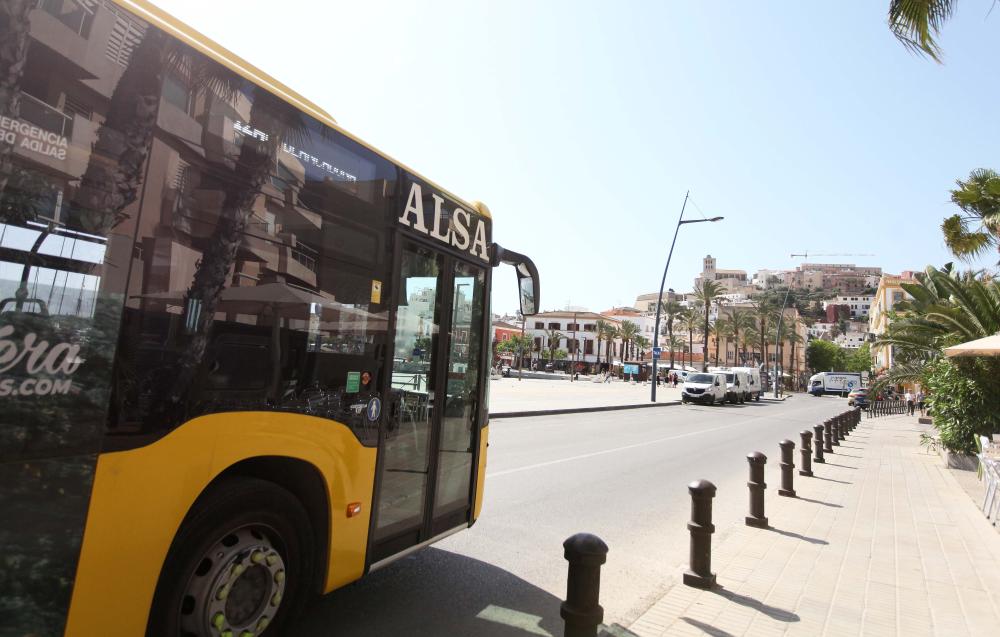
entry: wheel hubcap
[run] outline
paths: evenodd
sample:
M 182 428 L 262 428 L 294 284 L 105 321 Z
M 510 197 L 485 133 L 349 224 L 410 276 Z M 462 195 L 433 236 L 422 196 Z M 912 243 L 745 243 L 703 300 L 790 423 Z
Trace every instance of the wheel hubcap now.
M 274 532 L 267 528 L 254 526 L 239 528 L 224 535 L 204 554 L 186 586 L 181 609 L 181 632 L 202 637 L 253 637 L 262 633 L 274 617 L 281 603 L 285 588 L 286 565 L 281 555 L 274 547 L 268 535 Z

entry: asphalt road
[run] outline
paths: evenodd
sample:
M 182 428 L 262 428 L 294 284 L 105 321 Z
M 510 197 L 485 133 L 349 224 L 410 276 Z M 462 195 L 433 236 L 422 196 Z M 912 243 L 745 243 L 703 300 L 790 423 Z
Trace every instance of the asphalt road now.
M 767 454 L 768 498 L 776 497 L 778 481 L 778 442 L 785 438 L 799 442 L 797 433 L 848 407 L 842 398 L 796 396 L 783 403 L 760 403 L 720 407 L 682 406 L 614 412 L 497 420 L 492 423 L 485 501 L 481 517 L 473 527 L 318 600 L 291 634 L 360 636 L 527 635 L 563 635 L 558 603 L 565 594 L 566 567 L 561 544 L 568 536 L 583 531 L 598 534 L 611 548 L 602 572 L 601 597 L 606 623 L 627 626 L 663 594 L 687 564 L 689 501 L 686 485 L 693 480 L 706 477 L 719 487 L 714 508 L 717 535 L 742 522 L 746 511 L 747 453 L 758 450 Z

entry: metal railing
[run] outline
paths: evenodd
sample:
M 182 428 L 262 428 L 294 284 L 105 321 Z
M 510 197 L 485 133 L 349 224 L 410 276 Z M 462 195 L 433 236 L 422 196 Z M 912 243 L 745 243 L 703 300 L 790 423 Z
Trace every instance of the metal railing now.
M 20 118 L 41 128 L 68 138 L 73 136 L 73 118 L 43 101 L 29 94 L 22 91 L 21 95 L 20 112 Z

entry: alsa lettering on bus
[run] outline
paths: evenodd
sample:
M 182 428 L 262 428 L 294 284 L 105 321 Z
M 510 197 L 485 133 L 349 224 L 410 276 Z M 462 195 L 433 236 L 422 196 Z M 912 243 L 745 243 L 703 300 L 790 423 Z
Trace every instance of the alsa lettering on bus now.
M 29 333 L 24 336 L 20 344 L 9 338 L 14 332 L 13 326 L 0 327 L 0 374 L 9 371 L 24 361 L 26 374 L 33 375 L 41 373 L 54 375 L 61 374 L 68 376 L 73 374 L 83 362 L 79 356 L 80 346 L 75 344 L 59 343 L 52 345 L 47 341 L 38 339 L 37 334 Z M 8 378 L 0 380 L 0 396 L 67 394 L 72 389 L 72 382 L 68 379 L 52 379 L 44 377 L 18 380 Z
M 66 160 L 68 144 L 67 138 L 25 122 L 5 116 L 0 116 L 0 141 L 7 144 L 61 160 Z
M 454 212 L 447 216 L 444 207 L 445 200 L 434 192 L 430 195 L 434 202 L 433 228 L 428 229 L 425 222 L 422 188 L 418 183 L 412 183 L 405 207 L 398 221 L 402 224 L 461 250 L 467 251 L 485 261 L 489 261 L 486 236 L 486 225 L 481 218 L 473 218 L 469 212 L 459 207 L 455 207 Z M 450 221 L 443 229 L 444 221 L 449 215 Z M 475 222 L 475 228 L 469 227 Z

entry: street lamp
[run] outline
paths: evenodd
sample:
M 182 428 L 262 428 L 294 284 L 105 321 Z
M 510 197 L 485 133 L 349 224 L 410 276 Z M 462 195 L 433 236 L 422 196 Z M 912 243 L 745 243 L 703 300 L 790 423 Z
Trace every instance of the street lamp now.
M 657 354 L 659 330 L 663 291 L 666 278 L 680 226 L 686 224 L 706 222 L 716 222 L 721 220 L 725 217 L 719 216 L 705 219 L 683 220 L 683 216 L 689 196 L 689 190 L 685 196 L 680 213 L 664 270 L 656 306 L 656 312 L 654 328 L 653 347 L 651 394 L 651 402 L 656 402 L 656 385 L 658 356 Z

